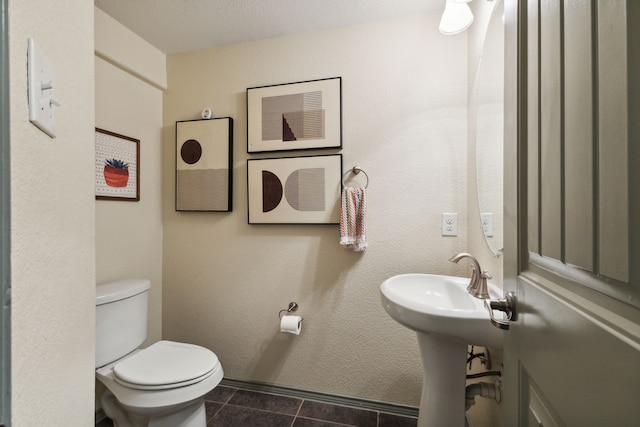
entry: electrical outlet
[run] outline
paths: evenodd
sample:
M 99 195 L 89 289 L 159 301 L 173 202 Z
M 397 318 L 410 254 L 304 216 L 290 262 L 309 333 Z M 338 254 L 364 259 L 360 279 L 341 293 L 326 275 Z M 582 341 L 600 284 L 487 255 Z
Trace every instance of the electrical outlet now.
M 491 213 L 481 213 L 481 225 L 484 233 L 486 237 L 493 237 L 493 214 Z
M 442 236 L 457 236 L 458 222 L 458 213 L 442 213 Z

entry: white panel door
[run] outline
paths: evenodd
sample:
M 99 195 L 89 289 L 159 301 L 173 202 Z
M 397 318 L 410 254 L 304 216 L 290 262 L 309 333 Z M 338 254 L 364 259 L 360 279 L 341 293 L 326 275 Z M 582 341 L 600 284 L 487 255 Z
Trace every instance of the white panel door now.
M 636 194 L 640 176 L 640 60 L 640 2 L 636 0 L 506 0 L 505 148 L 505 292 L 514 291 L 516 316 L 505 335 L 505 427 L 544 426 L 593 427 L 640 425 L 640 211 L 640 197 Z

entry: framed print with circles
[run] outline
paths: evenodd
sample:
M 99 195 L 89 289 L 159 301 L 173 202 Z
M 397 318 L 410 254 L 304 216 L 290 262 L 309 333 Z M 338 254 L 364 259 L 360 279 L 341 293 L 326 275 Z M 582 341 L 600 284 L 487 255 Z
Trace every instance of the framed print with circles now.
M 232 212 L 232 206 L 233 120 L 230 116 L 203 120 L 180 121 L 176 122 L 176 186 L 175 211 L 182 211 Z

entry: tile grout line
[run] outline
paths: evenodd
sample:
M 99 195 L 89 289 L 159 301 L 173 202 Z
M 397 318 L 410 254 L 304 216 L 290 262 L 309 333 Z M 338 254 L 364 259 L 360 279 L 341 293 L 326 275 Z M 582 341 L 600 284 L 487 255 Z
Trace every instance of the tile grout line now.
M 358 427 L 353 425 L 341 423 L 333 421 L 317 418 L 301 416 L 299 415 L 305 400 L 307 401 L 325 404 L 325 402 L 321 402 L 313 400 L 307 399 L 300 399 L 301 403 L 299 408 L 295 416 L 293 423 L 299 418 L 309 420 L 316 421 L 338 427 Z M 360 409 L 344 405 L 330 404 L 326 404 L 332 406 L 341 406 L 347 408 L 356 409 Z M 376 419 L 376 427 L 378 427 L 378 416 Z M 380 412 L 375 411 L 370 411 L 378 414 Z M 290 426 L 293 427 L 293 424 Z
M 233 391 L 226 400 L 225 402 L 217 402 L 222 404 L 221 406 L 211 418 L 212 419 L 227 406 L 230 406 L 247 410 L 269 413 L 287 416 L 292 416 L 292 422 L 290 426 L 291 427 L 294 425 L 297 415 L 300 411 L 302 406 L 303 399 L 299 399 L 300 403 L 298 408 L 295 414 L 289 414 L 282 412 L 275 411 L 238 404 L 230 403 L 233 397 L 240 389 L 231 387 L 227 387 Z M 263 395 L 276 396 L 276 395 L 268 393 L 256 392 Z
M 225 405 L 224 402 L 213 415 L 208 419 L 207 420 L 207 424 L 212 420 L 221 412 Z
M 237 389 L 232 389 L 233 391 L 229 396 L 227 399 L 224 403 L 225 404 L 229 403 L 232 398 L 236 393 L 239 390 Z
M 381 411 L 353 407 L 348 405 L 335 404 L 302 398 L 292 398 L 299 400 L 298 407 L 294 413 L 288 412 L 282 412 L 268 409 L 251 407 L 240 404 L 229 403 L 241 388 L 229 387 L 232 391 L 228 397 L 222 402 L 220 408 L 206 421 L 208 422 L 215 417 L 227 406 L 245 409 L 253 411 L 269 413 L 293 417 L 289 427 L 294 427 L 298 419 L 303 420 L 312 420 L 327 423 L 339 427 L 353 427 L 355 426 L 313 417 L 300 416 L 301 412 L 304 405 L 305 401 L 315 402 L 332 406 L 339 406 L 360 411 L 375 413 L 375 427 L 380 427 L 381 423 Z M 257 394 L 267 396 L 281 396 L 277 394 L 267 393 L 258 391 L 252 391 Z
M 292 399 L 298 400 L 298 407 L 294 413 L 271 410 L 231 403 L 231 401 L 238 392 L 243 389 L 232 387 L 227 387 L 231 392 L 225 399 L 215 400 L 211 400 L 205 399 L 205 402 L 209 402 L 213 404 L 219 404 L 220 406 L 211 416 L 207 418 L 207 425 L 224 410 L 226 406 L 238 408 L 245 410 L 268 413 L 292 417 L 289 427 L 295 427 L 297 420 L 315 421 L 337 427 L 356 427 L 351 424 L 345 424 L 320 418 L 301 416 L 302 409 L 306 401 L 331 406 L 337 406 L 367 412 L 371 412 L 375 414 L 376 420 L 374 426 L 381 427 L 382 423 L 381 416 L 383 411 L 374 410 L 354 407 L 349 405 L 344 405 L 297 397 L 292 397 Z M 253 391 L 258 395 L 278 397 L 282 395 L 272 393 L 266 393 L 258 391 Z M 404 418 L 416 418 L 397 414 L 397 416 Z
M 300 407 L 295 414 L 289 414 L 260 408 L 256 408 L 248 406 L 240 405 L 231 403 L 223 404 L 223 406 L 230 406 L 247 410 L 252 411 L 281 415 L 293 417 L 292 423 L 290 427 L 293 427 L 294 423 L 298 418 L 326 423 L 333 425 L 337 427 L 358 427 L 351 424 L 346 424 L 319 418 L 300 416 L 299 413 L 301 409 L 302 401 Z
M 330 404 L 375 412 L 381 412 L 408 417 L 417 417 L 418 408 L 405 405 L 381 402 L 352 397 L 315 392 L 307 390 L 278 386 L 271 384 L 230 379 L 226 378 L 222 380 L 221 385 L 228 387 L 265 393 L 281 396 L 304 399 L 310 401 L 325 403 Z
M 290 427 L 293 427 L 297 419 L 303 405 L 304 401 L 304 399 L 300 399 L 300 403 L 297 410 L 295 415 L 294 416 Z
M 213 420 L 223 409 L 231 399 L 235 393 L 236 393 L 237 389 L 232 389 L 233 391 L 226 400 L 225 402 L 217 402 L 222 404 L 220 406 L 218 409 L 211 417 L 206 420 L 207 426 L 209 423 L 209 421 Z

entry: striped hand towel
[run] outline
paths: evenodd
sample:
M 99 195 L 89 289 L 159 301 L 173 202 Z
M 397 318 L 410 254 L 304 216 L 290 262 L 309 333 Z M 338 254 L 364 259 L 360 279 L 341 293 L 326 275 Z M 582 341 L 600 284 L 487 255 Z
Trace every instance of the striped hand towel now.
M 366 237 L 366 210 L 365 188 L 350 188 L 344 187 L 342 193 L 341 200 L 340 223 L 340 245 L 344 246 L 358 252 L 365 251 L 367 246 Z

